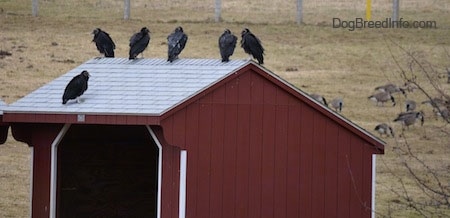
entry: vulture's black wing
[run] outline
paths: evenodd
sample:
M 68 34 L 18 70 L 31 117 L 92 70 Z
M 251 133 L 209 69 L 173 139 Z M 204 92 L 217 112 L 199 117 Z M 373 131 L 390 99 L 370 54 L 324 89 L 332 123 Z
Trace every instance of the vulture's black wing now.
M 129 59 L 134 59 L 141 53 L 146 49 L 150 41 L 150 38 L 149 31 L 146 27 L 142 28 L 140 32 L 133 34 L 133 35 L 130 39 L 130 45 L 129 43 L 130 48 L 129 55 Z
M 62 104 L 66 104 L 68 100 L 73 99 L 74 99 L 80 96 L 87 90 L 88 86 L 89 73 L 87 71 L 83 71 L 83 72 L 76 76 L 72 78 L 72 79 L 67 85 L 64 91 L 64 93 L 62 99 Z
M 181 27 L 178 27 L 176 30 L 167 37 L 168 41 L 168 61 L 172 62 L 173 61 L 178 58 L 178 56 L 182 51 L 187 43 L 188 37 L 183 31 Z
M 264 62 L 264 49 L 262 45 L 260 40 L 252 33 L 247 29 L 245 29 L 242 33 L 241 47 L 243 48 L 246 53 L 251 55 L 255 58 L 257 59 L 259 64 L 263 64 Z
M 222 62 L 227 62 L 229 61 L 229 57 L 233 54 L 236 46 L 237 41 L 237 37 L 230 32 L 229 30 L 225 30 L 225 31 L 219 38 L 219 42 L 218 40 L 219 45 L 220 53 L 221 54 Z
M 94 36 L 93 41 L 94 42 L 95 42 L 97 49 L 100 53 L 105 55 L 105 57 L 114 57 L 114 54 L 115 44 L 112 39 L 108 33 L 101 30 L 101 29 L 98 28 L 93 31 Z

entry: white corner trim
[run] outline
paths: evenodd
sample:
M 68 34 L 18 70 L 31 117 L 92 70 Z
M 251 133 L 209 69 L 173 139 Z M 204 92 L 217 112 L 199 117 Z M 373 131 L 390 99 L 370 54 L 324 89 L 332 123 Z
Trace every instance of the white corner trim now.
M 71 124 L 65 124 L 58 134 L 56 138 L 54 140 L 51 145 L 51 163 L 50 161 L 51 167 L 50 188 L 50 218 L 55 218 L 56 216 L 56 200 L 57 178 L 57 162 L 58 150 L 58 146 L 60 142 L 68 130 L 70 128 Z
M 371 210 L 371 217 L 374 218 L 376 217 L 375 204 L 376 185 L 376 154 L 372 154 L 372 191 Z
M 151 135 L 158 148 L 158 182 L 157 201 L 157 216 L 155 217 L 160 218 L 161 216 L 161 201 L 162 177 L 162 147 L 156 135 L 153 131 L 150 126 L 146 125 L 147 129 Z
M 31 147 L 30 162 L 30 185 L 29 189 L 30 193 L 29 204 L 29 217 L 31 218 L 32 216 L 32 208 L 33 190 L 33 175 L 34 157 L 34 146 L 29 146 Z
M 179 196 L 179 218 L 185 218 L 186 206 L 186 185 L 187 165 L 187 151 L 185 150 L 181 150 L 180 153 L 180 182 L 179 187 L 180 185 Z

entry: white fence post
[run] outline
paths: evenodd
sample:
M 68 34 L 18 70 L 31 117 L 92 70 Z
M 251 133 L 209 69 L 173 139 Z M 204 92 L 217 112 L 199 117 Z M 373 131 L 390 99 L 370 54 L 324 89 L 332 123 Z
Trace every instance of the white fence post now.
M 393 0 L 393 9 L 392 20 L 394 21 L 398 21 L 399 17 L 399 0 Z
M 215 22 L 220 22 L 221 20 L 221 0 L 215 0 Z
M 130 17 L 130 0 L 124 0 L 124 20 L 128 20 Z
M 303 4 L 302 6 L 303 0 L 297 0 L 297 15 L 296 20 L 297 24 L 301 24 L 303 21 Z
M 32 16 L 34 17 L 38 16 L 38 0 L 32 0 Z

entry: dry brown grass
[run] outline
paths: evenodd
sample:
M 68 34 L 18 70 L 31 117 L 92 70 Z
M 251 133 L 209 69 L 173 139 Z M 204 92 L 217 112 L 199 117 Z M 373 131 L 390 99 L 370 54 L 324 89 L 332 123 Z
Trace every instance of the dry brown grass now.
M 93 28 L 100 27 L 110 33 L 117 45 L 116 56 L 127 57 L 129 36 L 143 26 L 147 26 L 152 32 L 150 46 L 144 57 L 166 58 L 166 36 L 178 25 L 182 25 L 189 36 L 188 45 L 180 57 L 197 58 L 219 58 L 217 47 L 217 38 L 224 28 L 230 28 L 237 36 L 243 27 L 248 27 L 261 38 L 266 49 L 266 67 L 308 93 L 317 92 L 330 99 L 341 95 L 344 99 L 343 115 L 369 131 L 379 122 L 391 123 L 399 134 L 401 127 L 391 122 L 401 110 L 402 95 L 396 96 L 400 103 L 395 107 L 377 107 L 366 99 L 376 86 L 390 82 L 401 84 L 402 80 L 388 49 L 388 44 L 401 64 L 406 66 L 407 60 L 406 55 L 386 39 L 392 39 L 408 50 L 420 52 L 421 59 L 430 61 L 438 71 L 443 72 L 449 65 L 450 37 L 450 6 L 447 0 L 417 0 L 401 1 L 401 16 L 408 20 L 437 20 L 438 29 L 368 29 L 353 31 L 331 28 L 332 17 L 351 19 L 364 16 L 365 5 L 356 0 L 337 1 L 327 0 L 305 2 L 304 26 L 295 25 L 295 1 L 223 1 L 223 23 L 213 23 L 213 6 L 210 0 L 195 0 L 161 1 L 132 0 L 131 20 L 123 21 L 122 1 L 103 0 L 89 1 L 68 0 L 64 1 L 49 0 L 40 2 L 40 17 L 32 18 L 30 0 L 0 0 L 0 50 L 10 51 L 12 55 L 0 59 L 0 98 L 8 103 L 12 103 L 30 92 L 89 59 L 98 56 L 90 34 Z M 399 165 L 402 155 L 397 155 L 398 148 L 403 148 L 407 137 L 415 152 L 428 163 L 447 172 L 450 167 L 449 138 L 439 130 L 450 132 L 449 126 L 431 116 L 431 109 L 422 106 L 427 118 L 424 127 L 416 126 L 405 132 L 405 137 L 387 138 L 386 154 L 378 158 L 377 197 L 377 208 L 380 213 L 400 217 L 415 216 L 412 211 L 394 204 L 399 198 L 389 190 L 399 182 L 388 173 L 392 171 L 406 179 L 408 173 Z M 16 141 L 10 136 L 6 144 L 0 146 L 0 217 L 26 217 L 29 213 L 30 149 L 25 145 Z M 391 1 L 384 0 L 374 3 L 373 19 L 383 19 L 390 16 Z M 420 193 L 411 181 L 406 181 L 408 190 L 419 197 Z M 238 47 L 232 58 L 237 59 L 248 57 Z M 416 92 L 407 97 L 420 101 L 426 97 Z M 435 93 L 430 87 L 423 83 L 431 94 Z M 443 88 L 448 91 L 450 84 L 443 84 Z M 444 181 L 449 183 L 448 174 Z M 419 76 L 419 80 L 424 81 L 423 76 Z

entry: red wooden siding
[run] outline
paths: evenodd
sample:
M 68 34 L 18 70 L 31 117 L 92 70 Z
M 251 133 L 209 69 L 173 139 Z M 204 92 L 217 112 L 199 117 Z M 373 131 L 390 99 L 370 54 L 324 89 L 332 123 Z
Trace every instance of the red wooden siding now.
M 370 208 L 371 194 L 371 153 L 377 153 L 374 147 L 369 145 L 361 138 L 295 97 L 295 96 L 274 85 L 271 81 L 250 70 L 223 84 L 160 122 L 168 143 L 186 149 L 188 154 L 187 183 L 187 217 L 349 217 L 371 217 L 361 201 Z
M 49 217 L 50 199 L 50 172 L 51 150 L 51 145 L 57 136 L 63 126 L 58 124 L 52 125 L 28 124 L 12 124 L 12 134 L 16 140 L 27 143 L 34 148 L 33 167 L 33 173 L 32 177 L 33 181 L 32 186 L 32 206 L 31 217 Z
M 167 142 L 163 136 L 162 129 L 157 126 L 152 126 L 152 129 L 155 133 L 162 147 L 163 151 L 162 178 L 161 191 L 161 217 L 170 218 L 177 218 L 179 210 L 179 185 L 180 176 L 179 178 L 180 164 L 180 150 L 178 147 L 170 146 Z

